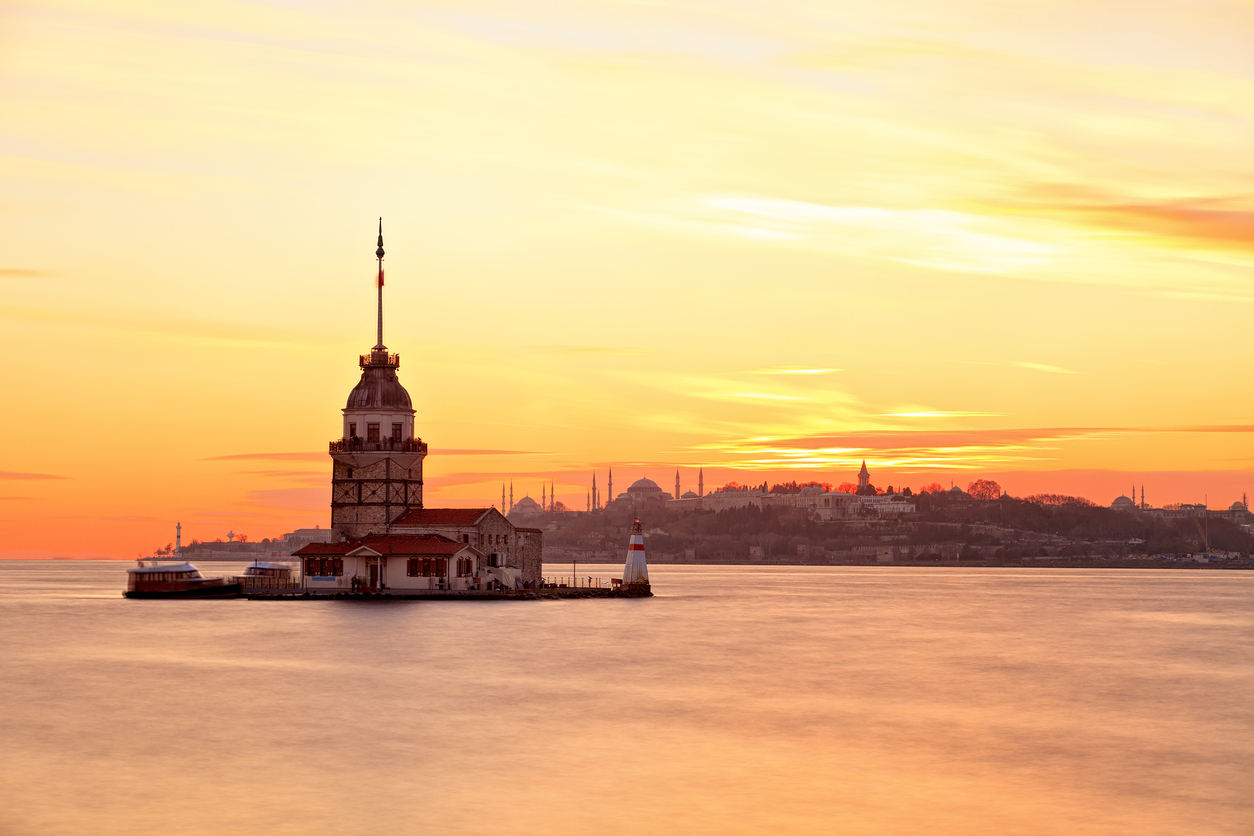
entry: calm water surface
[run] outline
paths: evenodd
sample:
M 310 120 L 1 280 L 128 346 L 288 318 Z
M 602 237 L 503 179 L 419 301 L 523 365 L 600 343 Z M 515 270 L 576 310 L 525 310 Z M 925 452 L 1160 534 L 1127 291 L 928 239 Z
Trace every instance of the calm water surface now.
M 0 834 L 1111 834 L 1248 834 L 1254 832 L 1254 574 L 1212 571 L 822 567 L 654 567 L 654 599 L 522 602 L 166 602 L 122 600 L 125 564 L 66 562 L 0 562 Z M 206 575 L 234 568 L 205 563 Z

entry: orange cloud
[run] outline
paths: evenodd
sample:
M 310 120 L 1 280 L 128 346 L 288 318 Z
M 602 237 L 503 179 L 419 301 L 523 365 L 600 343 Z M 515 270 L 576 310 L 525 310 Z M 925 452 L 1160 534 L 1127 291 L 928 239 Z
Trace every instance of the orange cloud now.
M 1047 184 L 1029 188 L 1023 201 L 994 209 L 1013 213 L 1046 216 L 1088 228 L 1132 234 L 1192 246 L 1204 244 L 1208 247 L 1254 253 L 1254 209 L 1245 205 L 1241 197 L 1198 197 L 1169 200 L 1137 200 L 1108 195 L 1084 187 L 1056 184 Z

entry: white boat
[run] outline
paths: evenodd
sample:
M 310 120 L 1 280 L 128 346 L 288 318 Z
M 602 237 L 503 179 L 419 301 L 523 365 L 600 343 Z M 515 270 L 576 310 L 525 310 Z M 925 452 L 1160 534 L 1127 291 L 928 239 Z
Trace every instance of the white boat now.
M 196 566 L 185 562 L 161 565 L 154 559 L 148 557 L 149 565 L 144 566 L 144 560 L 140 560 L 137 567 L 128 569 L 128 584 L 124 596 L 128 598 L 179 598 L 236 597 L 241 591 L 241 584 L 229 582 L 226 578 L 204 578 Z

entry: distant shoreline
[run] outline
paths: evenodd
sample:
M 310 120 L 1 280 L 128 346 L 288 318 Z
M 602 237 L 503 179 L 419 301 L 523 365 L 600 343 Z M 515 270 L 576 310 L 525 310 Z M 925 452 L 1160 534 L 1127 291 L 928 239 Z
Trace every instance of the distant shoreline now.
M 829 563 L 816 563 L 796 561 L 720 561 L 650 560 L 652 566 L 746 566 L 764 568 L 777 567 L 834 568 L 843 567 L 926 568 L 1033 568 L 1155 569 L 1206 570 L 1254 570 L 1254 560 L 1233 560 L 1202 563 L 1186 559 L 1174 560 L 1148 560 L 1061 558 L 1030 558 L 1015 562 L 969 561 L 885 562 L 869 561 Z M 132 563 L 136 558 L 94 556 L 88 557 L 55 556 L 45 557 L 14 557 L 0 556 L 0 561 L 55 562 L 99 562 Z M 250 563 L 253 558 L 187 558 L 198 563 Z M 590 567 L 621 566 L 620 561 L 608 562 L 601 560 L 578 561 L 577 565 Z M 569 561 L 546 561 L 545 565 L 560 566 L 570 565 Z M 269 560 L 285 560 L 270 556 Z M 174 560 L 168 557 L 156 559 Z

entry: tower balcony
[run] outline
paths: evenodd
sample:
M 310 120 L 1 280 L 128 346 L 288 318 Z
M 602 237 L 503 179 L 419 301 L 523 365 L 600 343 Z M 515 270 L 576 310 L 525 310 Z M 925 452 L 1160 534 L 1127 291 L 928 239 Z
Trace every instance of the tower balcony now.
M 426 455 L 428 448 L 427 444 L 416 438 L 404 439 L 395 439 L 391 437 L 385 437 L 375 441 L 370 441 L 357 437 L 329 441 L 329 453 L 362 452 L 391 452 L 418 453 Z
M 372 350 L 369 354 L 359 355 L 359 365 L 362 369 L 371 368 L 386 368 L 395 369 L 399 368 L 400 361 L 400 357 L 398 353 L 390 353 L 385 350 Z

